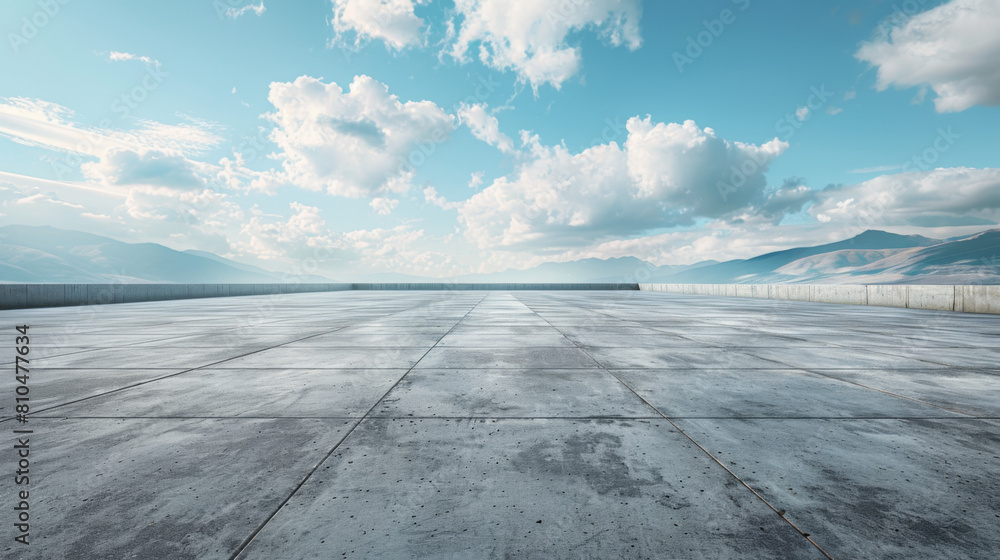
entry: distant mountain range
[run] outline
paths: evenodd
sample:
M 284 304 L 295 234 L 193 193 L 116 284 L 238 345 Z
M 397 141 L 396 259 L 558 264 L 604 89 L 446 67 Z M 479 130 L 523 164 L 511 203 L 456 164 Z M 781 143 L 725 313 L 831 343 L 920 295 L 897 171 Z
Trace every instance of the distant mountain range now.
M 177 251 L 158 244 L 148 243 L 131 244 L 92 234 L 43 226 L 0 226 L 0 282 L 47 283 L 274 283 L 287 281 L 282 274 L 243 264 L 210 253 L 199 251 Z M 299 280 L 305 282 L 331 282 L 326 277 L 310 276 Z
M 764 254 L 750 259 L 721 262 L 707 261 L 685 266 L 658 266 L 633 257 L 606 259 L 586 259 L 562 263 L 548 263 L 525 270 L 510 270 L 499 273 L 461 277 L 455 280 L 466 282 L 592 282 L 703 283 L 825 283 L 848 284 L 870 283 L 957 284 L 1000 284 L 1000 230 L 991 230 L 965 237 L 941 240 L 914 235 L 901 235 L 875 230 L 869 230 L 847 240 L 811 247 L 796 248 Z M 431 279 L 411 279 L 407 281 L 435 281 Z
M 830 244 L 779 251 L 744 260 L 730 261 L 719 264 L 655 278 L 653 282 L 672 283 L 821 283 L 844 284 L 1000 284 L 1000 230 L 994 229 L 969 236 L 943 240 L 937 240 L 915 235 L 899 235 L 872 229 L 850 239 Z
M 460 282 L 560 282 L 749 283 L 928 284 L 1000 284 L 1000 228 L 965 237 L 943 240 L 871 230 L 841 242 L 774 252 L 749 259 L 722 262 L 708 261 L 682 266 L 658 266 L 634 257 L 551 262 L 529 269 L 470 275 L 446 280 Z M 0 226 L 0 282 L 53 283 L 100 283 L 111 282 L 153 283 L 265 283 L 289 281 L 282 274 L 230 260 L 204 251 L 176 251 L 155 243 L 130 244 L 91 234 L 48 227 Z M 442 279 L 398 274 L 375 274 L 346 279 L 355 282 L 442 282 Z M 318 275 L 295 279 L 304 282 L 336 282 Z

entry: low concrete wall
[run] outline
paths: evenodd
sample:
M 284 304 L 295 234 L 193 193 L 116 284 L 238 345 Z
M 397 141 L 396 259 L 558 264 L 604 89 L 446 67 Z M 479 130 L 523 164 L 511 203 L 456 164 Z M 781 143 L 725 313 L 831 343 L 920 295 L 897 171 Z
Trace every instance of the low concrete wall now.
M 1000 286 L 964 285 L 845 285 L 813 284 L 761 285 L 691 284 L 639 284 L 639 290 L 671 292 L 698 295 L 745 297 L 780 300 L 809 301 L 813 302 L 910 308 L 979 313 L 1000 314 Z
M 88 305 L 201 298 L 361 290 L 632 290 L 661 291 L 687 294 L 895 307 L 1000 314 L 1000 286 L 968 285 L 856 285 L 786 284 L 644 284 L 496 283 L 484 284 L 462 283 L 311 283 L 307 284 L 0 284 L 0 310 Z
M 354 290 L 491 290 L 496 291 L 519 290 L 629 290 L 634 291 L 639 290 L 639 284 L 615 283 L 371 283 L 367 284 L 357 283 L 352 285 Z
M 15 309 L 88 305 L 217 297 L 336 291 L 352 290 L 352 284 L 316 284 L 0 284 L 0 309 Z
M 89 305 L 201 298 L 360 290 L 583 290 L 639 290 L 638 284 L 515 284 L 404 283 L 360 284 L 342 283 L 305 283 L 301 284 L 0 284 L 0 309 L 16 309 Z
M 956 286 L 955 299 L 955 310 L 967 312 L 1000 314 L 1000 285 L 992 285 L 988 286 L 980 285 L 967 285 L 963 286 Z

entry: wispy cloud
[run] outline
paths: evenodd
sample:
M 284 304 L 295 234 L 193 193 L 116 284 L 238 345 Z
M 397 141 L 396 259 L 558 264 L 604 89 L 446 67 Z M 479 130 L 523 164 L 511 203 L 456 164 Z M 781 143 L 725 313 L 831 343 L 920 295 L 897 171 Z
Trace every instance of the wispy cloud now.
M 189 123 L 170 125 L 156 122 L 142 121 L 138 127 L 128 131 L 88 126 L 74 122 L 75 116 L 72 111 L 58 104 L 30 98 L 0 98 L 0 135 L 22 144 L 43 147 L 58 151 L 83 154 L 98 157 L 111 148 L 135 149 L 142 148 L 185 153 L 200 153 L 220 143 L 223 139 L 215 132 L 213 124 L 195 120 Z
M 132 61 L 138 61 L 148 65 L 160 65 L 158 61 L 147 56 L 142 56 L 126 52 L 116 51 L 111 51 L 108 56 L 108 60 L 113 62 Z
M 885 165 L 879 166 L 865 168 L 853 169 L 848 173 L 857 174 L 878 173 L 898 170 L 903 168 L 903 165 Z
M 225 11 L 225 16 L 232 19 L 236 19 L 248 13 L 252 13 L 260 17 L 266 10 L 262 0 L 259 4 L 249 4 L 240 8 L 230 7 Z
M 54 196 L 43 193 L 37 193 L 17 200 L 15 204 L 23 205 L 28 204 L 50 204 L 78 209 L 84 209 L 82 205 L 75 204 L 64 201 Z

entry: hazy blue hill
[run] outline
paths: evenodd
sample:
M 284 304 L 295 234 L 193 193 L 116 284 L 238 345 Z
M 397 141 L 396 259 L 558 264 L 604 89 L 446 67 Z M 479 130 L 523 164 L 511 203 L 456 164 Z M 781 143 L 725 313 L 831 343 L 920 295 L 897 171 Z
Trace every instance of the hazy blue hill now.
M 732 283 L 776 281 L 790 281 L 773 278 L 764 279 L 765 276 L 774 275 L 779 269 L 799 260 L 817 255 L 846 250 L 863 251 L 923 247 L 940 243 L 936 240 L 916 235 L 901 235 L 875 230 L 869 230 L 852 238 L 843 241 L 810 247 L 796 248 L 764 254 L 747 260 L 731 261 L 684 271 L 656 278 L 655 282 L 674 283 Z
M 43 251 L 26 247 L 0 244 L 0 281 L 33 283 L 46 282 L 103 282 L 102 276 L 92 274 L 73 265 L 61 258 Z
M 189 283 L 262 283 L 277 281 L 276 276 L 238 269 L 214 260 L 173 250 L 161 245 L 149 243 L 130 244 L 91 234 L 42 226 L 7 226 L 0 229 L 0 281 L 13 282 L 93 283 L 119 281 L 134 282 Z
M 184 253 L 212 260 L 236 269 L 273 278 L 281 282 L 290 282 L 291 272 L 287 275 L 282 273 L 267 270 L 262 268 L 231 260 L 206 251 L 192 250 L 185 250 Z M 315 283 L 336 283 L 337 281 L 322 276 L 310 274 L 298 274 L 294 276 L 294 282 Z
M 849 281 L 875 283 L 972 284 L 1000 284 L 1000 229 L 994 229 L 956 240 L 943 242 L 932 246 L 902 251 L 878 261 L 856 268 L 847 274 L 834 277 L 835 281 Z

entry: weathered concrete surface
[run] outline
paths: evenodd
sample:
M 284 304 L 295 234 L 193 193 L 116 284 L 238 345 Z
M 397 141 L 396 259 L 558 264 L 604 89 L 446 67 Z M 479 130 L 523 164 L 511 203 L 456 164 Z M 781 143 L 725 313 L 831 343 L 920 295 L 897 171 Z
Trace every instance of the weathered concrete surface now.
M 905 286 L 889 285 L 869 285 L 867 288 L 867 299 L 868 305 L 891 307 L 907 307 L 907 291 Z
M 962 286 L 956 287 L 955 302 L 955 309 L 966 312 L 983 313 L 993 313 L 1000 314 L 1000 285 L 992 285 L 988 286 Z
M 920 286 L 907 286 L 907 307 L 918 309 L 929 309 L 951 311 L 955 311 L 955 298 L 956 286 L 918 285 Z
M 827 558 L 894 558 L 993 559 L 1000 548 L 1000 474 L 1000 323 L 990 315 L 627 291 L 435 292 L 347 291 L 1 312 L 0 321 L 13 337 L 13 324 L 30 324 L 32 412 L 26 425 L 13 420 L 14 375 L 0 377 L 0 428 L 31 428 L 31 546 L 13 543 L 12 517 L 3 522 L 2 558 L 696 558 Z M 15 456 L 7 446 L 0 478 L 0 511 L 13 512 Z M 8 369 L 14 357 L 9 345 L 0 358 Z

